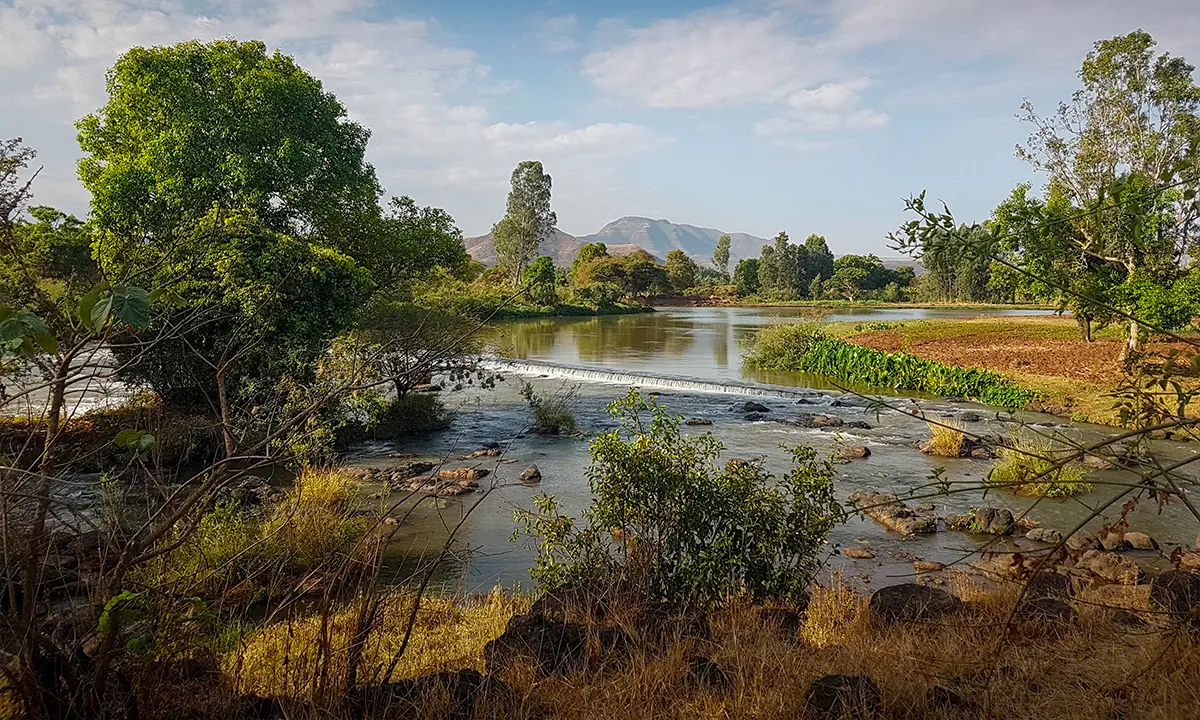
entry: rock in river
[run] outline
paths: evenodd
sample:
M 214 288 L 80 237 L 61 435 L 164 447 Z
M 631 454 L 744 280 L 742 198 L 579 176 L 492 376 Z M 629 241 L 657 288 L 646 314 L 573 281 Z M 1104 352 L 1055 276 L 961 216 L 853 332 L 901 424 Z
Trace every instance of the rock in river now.
M 532 485 L 540 483 L 542 476 L 540 470 L 536 464 L 534 464 L 525 469 L 519 476 L 518 479 L 521 483 L 528 485 Z
M 1135 562 L 1129 558 L 1116 553 L 1099 550 L 1087 550 L 1078 560 L 1077 567 L 1107 582 L 1124 585 L 1137 585 L 1141 575 L 1141 571 Z
M 685 419 L 685 424 L 689 426 L 708 426 L 714 424 L 711 419 L 696 417 Z
M 865 459 L 871 455 L 870 449 L 864 446 L 851 446 L 843 449 L 839 457 L 844 460 L 861 459 Z
M 888 528 L 906 535 L 937 532 L 938 518 L 932 515 L 919 514 L 905 505 L 894 496 L 876 492 L 867 491 L 854 493 L 849 497 L 849 501 L 864 514 Z
M 847 558 L 859 560 L 869 560 L 874 559 L 874 555 L 869 549 L 865 548 L 851 546 L 844 549 L 843 553 Z
M 946 518 L 947 526 L 952 529 L 980 534 L 1001 535 L 1010 535 L 1017 526 L 1012 512 L 1006 509 L 984 506 L 966 514 L 950 515 Z
M 743 406 L 742 411 L 746 413 L 764 413 L 769 412 L 770 409 L 766 406 L 760 403 L 753 401 L 746 401 Z
M 1061 533 L 1052 529 L 1037 527 L 1029 530 L 1025 536 L 1027 539 L 1053 545 L 1057 545 L 1062 543 L 1063 537 Z

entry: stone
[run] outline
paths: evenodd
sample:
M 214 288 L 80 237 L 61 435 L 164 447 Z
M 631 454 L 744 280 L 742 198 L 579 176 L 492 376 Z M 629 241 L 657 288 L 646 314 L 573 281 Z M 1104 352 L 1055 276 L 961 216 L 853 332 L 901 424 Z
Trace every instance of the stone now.
M 443 388 L 442 384 L 432 383 L 428 383 L 424 384 L 415 385 L 410 389 L 414 392 L 425 393 L 440 392 Z
M 939 562 L 926 560 L 921 560 L 917 559 L 912 564 L 915 571 L 925 573 L 941 571 L 945 569 L 945 565 Z
M 694 686 L 720 694 L 728 693 L 733 689 L 734 681 L 733 676 L 719 664 L 708 657 L 699 656 L 689 659 L 687 679 Z
M 1153 578 L 1150 583 L 1150 601 L 1152 606 L 1171 615 L 1177 621 L 1189 622 L 1195 626 L 1200 626 L 1200 575 L 1180 570 L 1172 570 L 1162 573 Z
M 843 553 L 847 558 L 859 560 L 870 560 L 875 558 L 874 554 L 869 549 L 853 546 L 844 549 Z
M 764 413 L 758 412 L 752 412 L 744 415 L 742 420 L 749 422 L 755 422 L 764 420 L 768 417 Z
M 1016 617 L 1020 619 L 1046 622 L 1069 623 L 1075 619 L 1076 614 L 1073 608 L 1062 599 L 1054 597 L 1038 597 L 1021 603 L 1017 608 Z
M 873 593 L 868 603 L 869 615 L 874 622 L 883 625 L 902 622 L 919 622 L 936 620 L 961 612 L 964 605 L 960 599 L 943 590 L 915 583 L 906 583 L 882 588 Z
M 840 455 L 841 459 L 845 460 L 862 459 L 868 458 L 871 454 L 871 450 L 864 446 L 851 446 L 843 449 Z
M 428 473 L 434 469 L 434 464 L 426 462 L 417 462 L 395 467 L 385 472 L 390 480 L 400 481 Z
M 851 718 L 872 718 L 882 715 L 883 709 L 882 693 L 877 683 L 868 676 L 831 675 L 815 679 L 805 691 L 803 717 L 807 720 L 839 720 Z
M 1129 558 L 1116 553 L 1099 550 L 1086 550 L 1076 563 L 1077 567 L 1090 573 L 1094 576 L 1107 582 L 1124 585 L 1137 585 L 1142 573 L 1136 563 Z
M 836 428 L 842 427 L 844 422 L 841 418 L 834 416 L 809 414 L 801 416 L 794 424 L 806 428 L 813 429 Z
M 713 421 L 707 418 L 693 417 L 685 420 L 685 424 L 689 426 L 708 426 L 713 425 Z
M 1066 545 L 1068 549 L 1078 552 L 1101 548 L 1098 538 L 1090 533 L 1076 532 L 1067 538 Z
M 968 411 L 957 416 L 957 420 L 962 422 L 971 423 L 979 422 L 983 419 L 979 414 Z
M 536 464 L 528 466 L 518 477 L 518 480 L 522 483 L 528 485 L 535 485 L 541 482 L 542 478 L 542 475 L 540 470 Z
M 767 413 L 770 409 L 766 406 L 758 402 L 752 401 L 746 401 L 743 406 L 743 412 L 748 413 Z
M 548 677 L 552 675 L 570 675 L 583 670 L 587 663 L 588 630 L 584 624 L 554 621 L 539 613 L 527 613 L 510 619 L 503 634 L 486 644 L 483 653 L 488 673 L 500 672 L 516 662 L 529 661 L 538 677 Z
M 842 427 L 850 429 L 870 430 L 873 427 L 868 423 L 864 421 L 847 421 L 843 423 Z
M 1116 529 L 1111 529 L 1100 534 L 1099 539 L 1101 549 L 1112 552 L 1119 551 L 1127 549 L 1127 545 L 1123 531 Z
M 930 513 L 936 511 L 936 505 L 932 503 L 924 503 L 919 505 L 914 509 L 919 513 Z
M 1141 551 L 1152 551 L 1159 549 L 1159 544 L 1151 537 L 1145 533 L 1134 531 L 1124 533 L 1124 540 L 1131 549 Z
M 1006 509 L 987 506 L 974 509 L 968 516 L 968 520 L 965 527 L 961 527 L 962 516 L 955 516 L 955 529 L 961 529 L 980 534 L 999 535 L 1008 535 L 1012 533 L 1016 526 L 1012 512 Z M 947 524 L 951 525 L 951 520 L 947 517 Z
M 502 445 L 498 442 L 494 441 L 483 442 L 482 447 L 486 449 L 500 449 Z
M 436 708 L 445 710 L 437 716 L 453 720 L 471 720 L 475 717 L 477 704 L 481 699 L 510 698 L 512 690 L 501 680 L 472 669 L 437 672 L 418 677 L 366 688 L 361 691 L 357 703 L 365 717 L 393 716 L 397 708 L 410 715 L 417 716 Z M 434 703 L 446 702 L 444 709 Z
M 938 519 L 931 515 L 917 514 L 894 496 L 876 492 L 867 491 L 853 493 L 848 499 L 859 511 L 888 528 L 905 535 L 910 535 L 936 532 L 938 527 Z
M 464 468 L 447 469 L 443 469 L 438 472 L 438 478 L 444 480 L 460 480 L 477 481 L 482 479 L 489 475 L 489 470 L 485 468 L 471 467 L 462 467 Z
M 497 457 L 502 454 L 502 450 L 499 448 L 483 448 L 474 451 L 466 456 L 466 459 L 473 459 L 483 457 Z
M 1025 597 L 1030 598 L 1053 597 L 1065 597 L 1070 595 L 1072 590 L 1072 583 L 1070 577 L 1053 570 L 1043 568 L 1036 571 L 1025 580 Z
M 1025 537 L 1030 540 L 1053 545 L 1060 545 L 1063 541 L 1063 537 L 1061 533 L 1055 530 L 1046 528 L 1037 527 L 1031 529 L 1026 532 Z
M 830 407 L 849 407 L 862 408 L 867 407 L 867 402 L 863 400 L 855 398 L 836 398 L 830 402 Z
M 1200 571 L 1200 552 L 1183 552 L 1178 559 L 1180 568 L 1195 572 Z

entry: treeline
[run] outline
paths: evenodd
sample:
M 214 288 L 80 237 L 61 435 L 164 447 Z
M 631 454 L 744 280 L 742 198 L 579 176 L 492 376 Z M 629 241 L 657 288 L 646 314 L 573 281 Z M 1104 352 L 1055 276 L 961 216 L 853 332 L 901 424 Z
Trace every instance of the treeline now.
M 845 255 L 835 259 L 822 235 L 812 234 L 801 244 L 792 244 L 787 232 L 780 232 L 772 244 L 763 246 L 760 257 L 740 260 L 734 272 L 733 281 L 737 295 L 743 297 L 752 296 L 776 301 L 842 299 L 855 301 L 868 299 L 895 302 L 907 301 L 916 275 L 912 267 L 889 268 L 875 255 Z

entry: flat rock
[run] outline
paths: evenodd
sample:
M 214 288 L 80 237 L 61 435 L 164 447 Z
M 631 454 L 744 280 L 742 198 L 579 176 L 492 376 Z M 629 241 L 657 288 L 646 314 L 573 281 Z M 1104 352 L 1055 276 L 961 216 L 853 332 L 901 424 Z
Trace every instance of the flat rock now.
M 874 559 L 874 554 L 869 550 L 865 548 L 851 546 L 844 549 L 843 552 L 844 556 L 852 559 L 867 560 Z
M 871 456 L 871 450 L 865 446 L 851 446 L 843 449 L 839 457 L 844 460 L 863 459 Z
M 485 468 L 471 467 L 463 467 L 465 468 L 443 469 L 438 472 L 438 478 L 445 480 L 460 480 L 477 481 L 482 479 L 489 475 L 489 470 Z
M 906 535 L 922 534 L 936 532 L 938 527 L 938 520 L 935 516 L 919 514 L 915 512 L 894 496 L 876 492 L 867 491 L 854 493 L 849 497 L 849 501 L 864 514 L 888 528 Z
M 1156 608 L 1170 614 L 1177 621 L 1189 622 L 1200 627 L 1200 574 L 1177 570 L 1172 570 L 1160 574 L 1152 579 L 1150 585 L 1150 603 Z
M 923 560 L 917 559 L 912 564 L 915 571 L 924 573 L 941 571 L 941 570 L 945 569 L 945 565 L 939 562 L 927 560 Z
M 921 622 L 939 619 L 962 611 L 965 605 L 960 599 L 943 590 L 915 583 L 907 583 L 882 588 L 873 593 L 868 604 L 869 615 L 874 622 L 885 625 L 902 622 Z
M 1077 560 L 1076 567 L 1090 573 L 1094 576 L 1107 582 L 1124 585 L 1137 585 L 1142 573 L 1136 563 L 1129 558 L 1116 553 L 1099 550 L 1088 550 Z
M 483 457 L 497 457 L 502 454 L 502 450 L 499 448 L 483 448 L 474 451 L 466 456 L 466 459 L 473 459 Z
M 1145 533 L 1134 531 L 1129 531 L 1124 534 L 1124 538 L 1126 543 L 1130 549 L 1142 551 L 1152 551 L 1159 549 L 1159 544 L 1151 537 Z
M 693 417 L 685 420 L 685 425 L 692 426 L 708 426 L 713 425 L 713 421 L 707 418 Z
M 1070 550 L 1078 552 L 1101 548 L 1099 540 L 1095 535 L 1080 531 L 1069 536 L 1066 541 L 1066 545 Z
M 1001 535 L 1011 535 L 1017 526 L 1012 513 L 1007 509 L 984 506 L 965 514 L 953 514 L 946 517 L 947 526 L 954 530 L 980 534 Z
M 1027 531 L 1025 535 L 1027 539 L 1048 544 L 1057 545 L 1063 543 L 1063 537 L 1061 533 L 1055 530 L 1046 528 L 1036 527 Z

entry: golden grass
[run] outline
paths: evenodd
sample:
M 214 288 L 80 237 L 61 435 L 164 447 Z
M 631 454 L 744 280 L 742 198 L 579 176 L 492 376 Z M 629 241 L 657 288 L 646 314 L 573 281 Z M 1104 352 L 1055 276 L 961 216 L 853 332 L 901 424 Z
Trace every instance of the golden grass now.
M 1023 495 L 1057 498 L 1069 497 L 1091 492 L 1093 486 L 1086 481 L 1087 469 L 1072 463 L 1055 468 L 1055 457 L 1062 452 L 1045 438 L 1017 434 L 1013 439 L 1014 447 L 1001 448 L 999 461 L 992 467 L 985 480 L 988 484 L 1006 488 Z
M 297 503 L 330 507 L 347 505 L 355 499 L 354 482 L 347 473 L 335 468 L 307 468 L 301 473 L 289 495 Z
M 932 436 L 925 447 L 927 453 L 935 456 L 953 458 L 961 457 L 966 440 L 965 435 L 960 427 L 945 421 L 938 424 L 930 424 Z
M 881 686 L 888 718 L 940 720 L 993 717 L 1035 720 L 1090 720 L 1120 717 L 1165 720 L 1200 716 L 1200 647 L 1195 638 L 1148 628 L 1129 630 L 1113 624 L 1109 616 L 1095 611 L 1096 596 L 1075 603 L 1081 617 L 1073 624 L 1054 630 L 1039 624 L 1006 625 L 1019 591 L 1015 586 L 987 588 L 960 572 L 951 578 L 951 588 L 974 605 L 973 613 L 933 625 L 878 628 L 867 621 L 866 601 L 838 579 L 815 589 L 799 638 L 789 638 L 765 624 L 756 609 L 739 603 L 711 615 L 712 640 L 680 640 L 663 649 L 635 648 L 618 667 L 571 677 L 535 680 L 530 672 L 505 675 L 518 701 L 501 704 L 484 701 L 476 718 L 571 718 L 577 720 L 640 720 L 644 718 L 744 718 L 758 720 L 792 720 L 803 715 L 803 693 L 813 679 L 830 674 L 869 675 Z M 440 669 L 483 668 L 482 647 L 501 632 L 509 616 L 528 607 L 528 599 L 495 594 L 459 605 L 436 599 L 422 612 L 398 677 L 411 677 Z M 316 673 L 312 660 L 322 627 L 318 618 L 305 618 L 263 629 L 222 662 L 227 678 L 240 690 L 304 698 Z M 396 597 L 367 646 L 368 667 L 384 665 L 398 644 L 409 599 Z M 732 688 L 726 693 L 698 686 L 689 680 L 688 664 L 695 655 L 710 657 L 732 675 Z M 335 652 L 329 672 L 336 674 L 345 651 L 351 614 L 336 614 L 329 626 Z M 949 688 L 968 702 L 966 707 L 940 707 L 927 694 L 934 684 Z M 1145 597 L 1132 594 L 1120 602 L 1145 611 Z M 310 717 L 342 717 L 324 710 Z M 437 717 L 433 710 L 415 717 Z

